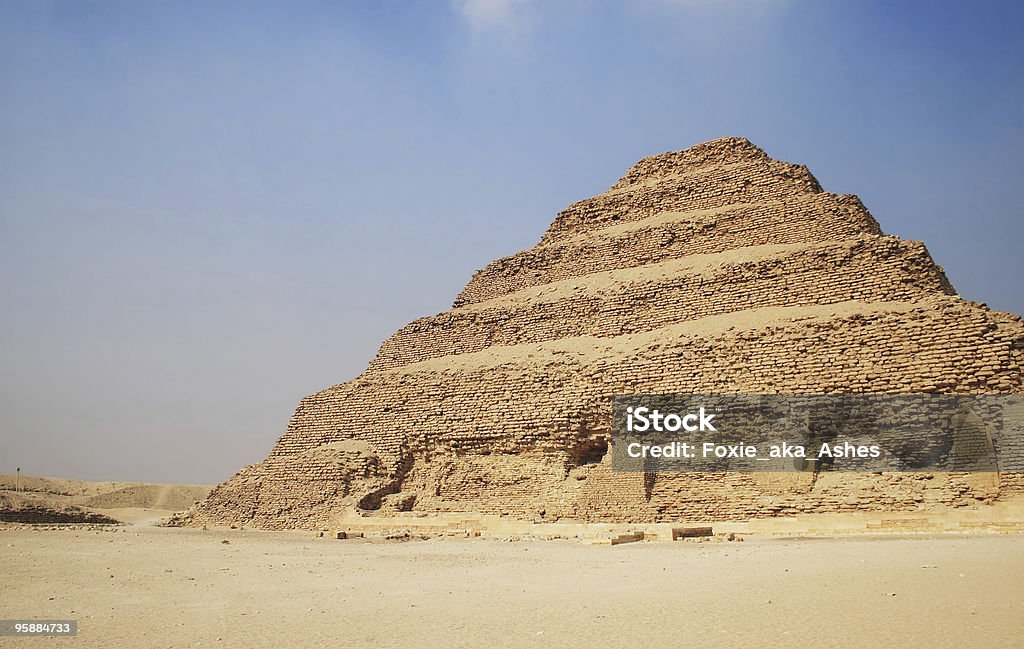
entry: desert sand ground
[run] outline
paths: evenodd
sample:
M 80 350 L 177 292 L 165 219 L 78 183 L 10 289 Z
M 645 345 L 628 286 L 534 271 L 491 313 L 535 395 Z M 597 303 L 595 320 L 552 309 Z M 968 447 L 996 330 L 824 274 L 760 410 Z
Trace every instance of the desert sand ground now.
M 160 528 L 151 525 L 152 517 L 135 510 L 133 526 L 47 530 L 0 527 L 0 618 L 78 619 L 78 638 L 0 638 L 1 646 L 162 647 L 684 647 L 1020 647 L 1024 596 L 1024 536 L 1019 534 L 927 535 L 867 535 L 811 538 L 747 537 L 744 543 L 682 541 L 594 547 L 570 540 L 509 542 L 482 538 L 443 538 L 403 542 L 363 539 L 341 541 L 307 532 Z

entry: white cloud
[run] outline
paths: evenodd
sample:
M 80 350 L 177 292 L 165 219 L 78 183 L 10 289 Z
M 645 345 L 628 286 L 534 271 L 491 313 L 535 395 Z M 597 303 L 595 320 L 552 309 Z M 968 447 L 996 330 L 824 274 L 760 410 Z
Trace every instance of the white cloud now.
M 790 0 L 648 0 L 649 4 L 688 9 L 722 9 L 745 8 L 769 8 L 788 4 Z
M 532 0 L 452 0 L 452 4 L 456 11 L 460 13 L 474 31 L 494 31 L 517 32 L 525 28 L 526 11 Z

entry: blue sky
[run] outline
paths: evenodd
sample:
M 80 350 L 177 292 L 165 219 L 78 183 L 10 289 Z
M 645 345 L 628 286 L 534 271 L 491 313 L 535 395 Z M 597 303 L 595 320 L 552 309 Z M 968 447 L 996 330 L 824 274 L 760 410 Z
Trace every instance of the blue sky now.
M 1012 2 L 829 2 L 785 0 L 479 0 L 419 2 L 0 2 L 0 470 L 96 479 L 216 482 L 266 455 L 302 395 L 356 376 L 390 333 L 417 316 L 444 311 L 475 269 L 535 243 L 558 209 L 606 189 L 638 158 L 726 135 L 746 136 L 774 157 L 808 165 L 828 191 L 858 194 L 888 233 L 924 241 L 962 295 L 1003 310 L 1024 313 L 1021 179 L 1024 175 L 1024 10 Z

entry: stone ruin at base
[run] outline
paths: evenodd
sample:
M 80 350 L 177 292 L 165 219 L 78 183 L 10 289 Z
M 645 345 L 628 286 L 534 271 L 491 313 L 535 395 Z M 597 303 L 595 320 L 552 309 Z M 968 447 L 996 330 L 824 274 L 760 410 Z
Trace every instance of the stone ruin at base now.
M 1024 492 L 1023 475 L 1004 471 L 993 476 L 819 473 L 812 477 L 726 473 L 636 473 L 612 471 L 608 452 L 612 395 L 666 393 L 1024 393 L 1024 325 L 1021 318 L 960 299 L 922 244 L 885 235 L 856 196 L 825 193 L 806 167 L 773 160 L 744 138 L 725 138 L 641 160 L 607 192 L 574 204 L 558 214 L 537 246 L 489 264 L 474 275 L 448 312 L 415 320 L 387 339 L 363 375 L 303 398 L 270 456 L 219 485 L 190 515 L 191 524 L 228 523 L 267 528 L 326 528 L 346 512 L 471 512 L 549 521 L 652 522 L 735 520 L 804 512 L 897 511 L 980 503 Z

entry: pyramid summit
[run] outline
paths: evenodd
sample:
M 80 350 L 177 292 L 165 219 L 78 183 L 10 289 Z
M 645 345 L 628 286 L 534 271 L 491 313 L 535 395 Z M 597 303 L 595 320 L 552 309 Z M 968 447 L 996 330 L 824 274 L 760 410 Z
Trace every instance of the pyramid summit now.
M 304 397 L 268 458 L 233 475 L 190 513 L 192 523 L 234 523 L 270 528 L 324 528 L 349 512 L 477 512 L 529 519 L 634 522 L 751 518 L 795 511 L 906 510 L 920 505 L 957 506 L 1024 492 L 1022 474 L 1007 472 L 976 481 L 952 475 L 924 481 L 919 475 L 824 473 L 783 480 L 737 473 L 634 473 L 613 471 L 609 452 L 612 396 L 623 394 L 895 393 L 1024 394 L 1024 324 L 1019 317 L 960 299 L 923 244 L 885 235 L 857 196 L 826 193 L 806 167 L 775 160 L 744 138 L 724 138 L 642 159 L 606 192 L 562 209 L 535 247 L 494 261 L 475 273 L 447 312 L 415 320 L 388 338 L 360 377 Z

